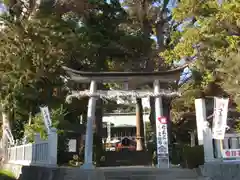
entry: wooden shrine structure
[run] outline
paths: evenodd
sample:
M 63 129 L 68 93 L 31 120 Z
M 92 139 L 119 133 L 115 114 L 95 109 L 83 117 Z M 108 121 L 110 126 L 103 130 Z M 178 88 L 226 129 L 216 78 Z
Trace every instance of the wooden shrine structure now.
M 157 146 L 157 150 L 158 168 L 169 168 L 168 136 L 166 118 L 163 117 L 163 113 L 162 96 L 176 96 L 181 95 L 177 92 L 174 92 L 160 89 L 160 83 L 169 83 L 173 82 L 178 81 L 183 70 L 187 66 L 183 66 L 176 69 L 166 71 L 154 72 L 87 72 L 74 70 L 67 67 L 63 67 L 69 76 L 71 80 L 80 83 L 90 83 L 90 87 L 89 90 L 74 92 L 66 98 L 68 102 L 73 98 L 89 97 L 87 116 L 86 138 L 85 143 L 85 156 L 84 163 L 82 167 L 86 169 L 90 169 L 94 168 L 92 159 L 93 155 L 93 122 L 95 118 L 96 100 L 97 98 L 110 99 L 125 97 L 130 98 L 134 98 L 155 97 L 155 104 L 156 126 Z M 124 90 L 111 90 L 107 91 L 97 90 L 97 83 L 123 83 L 126 85 Z M 146 90 L 136 90 L 137 86 L 143 85 L 150 82 L 153 82 L 154 91 Z

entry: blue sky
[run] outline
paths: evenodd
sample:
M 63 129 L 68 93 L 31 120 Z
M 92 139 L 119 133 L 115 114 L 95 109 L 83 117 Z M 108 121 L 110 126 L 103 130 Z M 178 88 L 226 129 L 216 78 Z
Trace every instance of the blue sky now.
M 7 10 L 6 6 L 2 3 L 0 3 L 0 13 L 4 12 L 8 11 Z

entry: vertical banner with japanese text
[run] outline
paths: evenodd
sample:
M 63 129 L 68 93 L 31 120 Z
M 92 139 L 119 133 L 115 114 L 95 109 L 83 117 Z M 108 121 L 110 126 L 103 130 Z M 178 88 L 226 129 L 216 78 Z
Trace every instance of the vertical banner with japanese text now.
M 48 133 L 50 133 L 51 128 L 52 124 L 52 123 L 48 107 L 46 106 L 42 107 L 40 107 L 40 109 L 42 113 L 45 126 Z
M 111 139 L 111 122 L 107 122 L 107 142 L 110 143 Z
M 162 117 L 157 117 L 156 123 L 156 127 L 157 145 L 157 158 L 159 163 L 157 164 L 165 164 L 167 169 L 169 166 L 169 157 L 168 140 L 168 134 L 167 125 L 167 121 L 166 117 Z
M 214 97 L 214 111 L 213 124 L 212 129 L 213 139 L 223 140 L 224 139 L 227 123 L 228 107 L 229 99 L 227 98 L 222 98 Z

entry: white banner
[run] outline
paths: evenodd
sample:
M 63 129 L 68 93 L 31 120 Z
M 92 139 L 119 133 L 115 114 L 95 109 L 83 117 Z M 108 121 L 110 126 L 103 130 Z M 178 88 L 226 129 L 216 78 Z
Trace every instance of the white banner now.
M 14 145 L 14 139 L 10 129 L 8 127 L 4 127 L 6 128 L 4 129 L 6 133 L 8 139 L 11 145 Z
M 47 132 L 51 132 L 50 131 L 52 124 L 52 123 L 48 107 L 46 106 L 44 107 L 40 107 L 40 109 L 42 113 L 45 126 L 47 130 Z
M 110 142 L 111 140 L 111 122 L 107 122 L 107 142 Z
M 163 117 L 158 117 L 156 122 L 156 126 L 157 144 L 157 156 L 158 162 L 163 162 L 168 164 L 169 162 L 169 158 L 168 141 L 168 134 L 167 125 L 167 121 L 166 117 L 161 116 Z
M 214 97 L 214 110 L 213 125 L 212 127 L 213 139 L 217 139 L 220 140 L 224 139 L 226 129 L 227 125 L 227 121 L 228 107 L 229 99 L 227 98 L 222 98 Z

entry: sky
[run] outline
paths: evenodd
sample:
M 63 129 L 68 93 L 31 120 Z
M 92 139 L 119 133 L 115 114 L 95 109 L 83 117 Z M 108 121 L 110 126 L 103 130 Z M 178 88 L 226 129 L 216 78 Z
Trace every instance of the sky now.
M 0 1 L 0 13 L 6 11 L 7 11 L 7 10 L 6 6 L 2 3 Z

